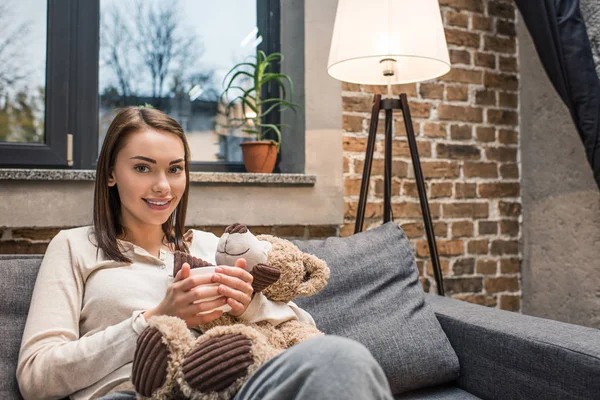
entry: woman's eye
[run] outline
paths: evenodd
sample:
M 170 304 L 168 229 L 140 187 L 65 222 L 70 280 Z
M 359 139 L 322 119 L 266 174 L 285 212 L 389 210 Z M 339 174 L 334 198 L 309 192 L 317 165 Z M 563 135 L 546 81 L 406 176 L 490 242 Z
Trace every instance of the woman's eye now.
M 147 166 L 143 165 L 138 165 L 133 168 L 138 172 L 142 173 L 150 171 L 149 170 L 149 168 Z
M 176 174 L 182 172 L 183 170 L 184 169 L 180 166 L 175 166 L 171 168 L 171 172 Z

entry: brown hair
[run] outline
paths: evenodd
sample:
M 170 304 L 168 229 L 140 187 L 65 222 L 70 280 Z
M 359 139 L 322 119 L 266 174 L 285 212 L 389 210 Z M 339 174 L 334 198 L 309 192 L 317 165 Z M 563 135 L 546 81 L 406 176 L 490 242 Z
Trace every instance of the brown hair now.
M 121 203 L 117 187 L 108 185 L 109 177 L 114 167 L 117 155 L 124 146 L 129 135 L 143 129 L 151 129 L 174 134 L 180 138 L 184 145 L 185 157 L 185 163 L 186 187 L 176 209 L 162 226 L 163 231 L 168 243 L 173 245 L 176 250 L 189 252 L 183 237 L 189 190 L 189 173 L 190 151 L 183 129 L 178 122 L 157 109 L 137 107 L 127 107 L 119 112 L 115 117 L 108 130 L 97 163 L 93 210 L 94 232 L 99 250 L 101 249 L 109 259 L 131 263 L 133 261 L 125 256 L 118 244 L 117 238 L 125 232 L 120 222 Z

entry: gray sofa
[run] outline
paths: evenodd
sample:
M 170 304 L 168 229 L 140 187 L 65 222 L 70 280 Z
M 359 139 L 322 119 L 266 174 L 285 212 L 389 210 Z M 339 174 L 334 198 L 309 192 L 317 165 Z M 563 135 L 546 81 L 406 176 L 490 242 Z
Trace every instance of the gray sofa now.
M 600 399 L 600 330 L 588 328 L 487 308 L 433 295 L 425 295 L 426 303 L 432 309 L 457 356 L 460 364 L 460 376 L 455 380 L 444 385 L 420 389 L 396 395 L 400 399 Z M 15 377 L 15 370 L 22 332 L 41 256 L 0 255 L 0 291 L 1 295 L 0 330 L 0 399 L 21 399 Z M 312 314 L 309 303 L 304 305 Z

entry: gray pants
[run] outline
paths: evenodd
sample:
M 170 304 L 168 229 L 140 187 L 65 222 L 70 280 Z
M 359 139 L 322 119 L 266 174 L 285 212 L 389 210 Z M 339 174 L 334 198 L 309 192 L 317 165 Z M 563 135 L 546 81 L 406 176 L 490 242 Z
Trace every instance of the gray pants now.
M 313 339 L 292 347 L 261 366 L 239 391 L 234 400 L 289 400 L 294 399 L 317 400 L 343 400 L 347 399 L 358 400 L 393 400 L 386 375 L 368 350 L 358 342 L 337 336 L 326 336 Z M 134 399 L 135 395 L 131 392 L 127 393 L 121 392 L 102 397 L 103 400 L 119 400 Z

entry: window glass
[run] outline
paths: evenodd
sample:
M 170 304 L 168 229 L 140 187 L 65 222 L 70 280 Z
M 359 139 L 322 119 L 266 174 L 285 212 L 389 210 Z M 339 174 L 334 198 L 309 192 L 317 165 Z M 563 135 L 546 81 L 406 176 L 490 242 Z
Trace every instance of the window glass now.
M 45 95 L 47 16 L 47 0 L 0 0 L 0 142 L 35 143 L 44 143 Z
M 223 79 L 232 66 L 254 55 L 261 38 L 257 38 L 256 0 L 183 0 L 175 1 L 153 0 L 138 1 L 128 0 L 101 0 L 99 87 L 99 149 L 110 123 L 120 107 L 131 105 L 151 105 L 166 112 L 180 123 L 186 132 L 193 161 L 241 161 L 241 150 L 238 144 L 245 138 L 241 130 L 227 128 L 227 118 L 222 115 L 223 108 L 218 104 L 223 88 Z

